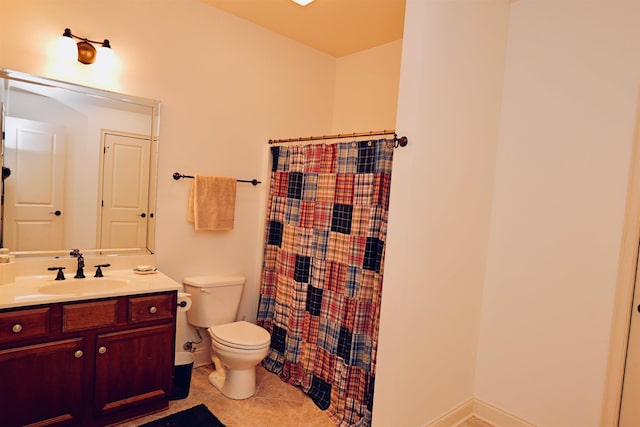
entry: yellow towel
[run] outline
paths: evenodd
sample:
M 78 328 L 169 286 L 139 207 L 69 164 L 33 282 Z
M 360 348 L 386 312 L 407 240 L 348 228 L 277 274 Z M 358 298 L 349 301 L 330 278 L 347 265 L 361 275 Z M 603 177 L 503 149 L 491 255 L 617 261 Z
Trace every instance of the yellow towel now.
M 194 178 L 190 193 L 187 217 L 188 222 L 194 223 L 195 230 L 232 230 L 234 226 L 234 218 L 236 191 L 236 178 L 206 176 L 196 175 Z

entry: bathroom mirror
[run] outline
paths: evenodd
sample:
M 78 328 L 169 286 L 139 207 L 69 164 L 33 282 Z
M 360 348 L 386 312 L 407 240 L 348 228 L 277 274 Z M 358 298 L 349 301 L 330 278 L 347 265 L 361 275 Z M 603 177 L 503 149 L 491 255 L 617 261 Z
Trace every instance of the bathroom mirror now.
M 157 163 L 160 102 L 52 80 L 0 68 L 1 125 L 3 132 L 2 161 L 3 169 L 1 223 L 1 243 L 19 258 L 65 256 L 75 247 L 86 253 L 113 254 L 148 254 L 154 251 Z

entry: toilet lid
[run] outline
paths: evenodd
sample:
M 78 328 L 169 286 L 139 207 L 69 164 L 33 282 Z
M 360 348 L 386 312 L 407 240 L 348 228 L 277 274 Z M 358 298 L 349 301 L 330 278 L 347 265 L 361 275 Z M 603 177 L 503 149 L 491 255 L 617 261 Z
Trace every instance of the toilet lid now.
M 209 327 L 209 331 L 211 338 L 224 345 L 235 348 L 253 349 L 262 348 L 269 345 L 270 341 L 270 335 L 268 331 L 261 327 L 245 321 L 236 322 Z

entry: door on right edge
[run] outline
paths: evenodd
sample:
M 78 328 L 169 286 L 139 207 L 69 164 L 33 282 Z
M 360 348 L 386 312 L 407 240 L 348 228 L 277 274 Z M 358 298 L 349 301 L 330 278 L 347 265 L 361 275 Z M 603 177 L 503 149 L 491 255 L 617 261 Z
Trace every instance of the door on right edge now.
M 636 266 L 636 274 L 632 307 L 631 320 L 623 383 L 622 398 L 620 410 L 619 427 L 633 427 L 640 426 L 640 269 L 637 261 Z

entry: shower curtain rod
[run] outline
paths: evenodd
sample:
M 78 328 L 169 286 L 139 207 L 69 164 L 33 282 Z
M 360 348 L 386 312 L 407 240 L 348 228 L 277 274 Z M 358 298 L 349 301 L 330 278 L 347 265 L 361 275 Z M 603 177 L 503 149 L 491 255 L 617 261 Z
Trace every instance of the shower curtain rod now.
M 398 137 L 394 130 L 382 130 L 380 131 L 375 131 L 345 134 L 327 135 L 320 136 L 300 137 L 294 138 L 269 140 L 268 144 L 287 143 L 293 142 L 312 141 L 318 140 L 337 139 L 372 136 L 381 135 L 393 135 L 394 137 L 395 147 L 403 147 L 408 144 L 408 140 L 406 136 Z

